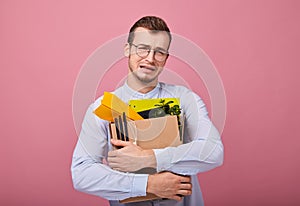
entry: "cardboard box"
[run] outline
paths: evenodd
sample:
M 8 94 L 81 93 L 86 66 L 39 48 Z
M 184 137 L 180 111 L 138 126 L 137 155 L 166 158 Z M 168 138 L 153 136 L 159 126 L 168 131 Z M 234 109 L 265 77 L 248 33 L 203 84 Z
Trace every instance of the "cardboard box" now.
M 133 121 L 129 121 L 122 125 L 116 125 L 115 123 L 111 123 L 110 126 L 111 137 L 114 139 L 118 139 L 117 134 L 120 126 L 124 128 L 127 123 L 128 133 L 127 131 L 128 140 L 145 149 L 157 149 L 172 146 L 176 147 L 182 144 L 183 122 L 185 121 L 180 121 L 181 128 L 179 129 L 178 123 L 177 116 L 165 116 L 163 117 L 147 119 Z M 130 198 L 120 201 L 122 203 L 134 202 L 150 200 L 157 199 L 161 199 L 153 194 L 147 194 L 147 196 Z M 154 174 L 156 170 L 152 168 L 145 168 L 134 173 Z M 118 127 L 118 129 L 115 128 Z
M 178 125 L 177 116 L 166 116 L 162 117 L 147 119 L 132 121 L 127 121 L 128 129 L 128 133 L 129 141 L 135 143 L 144 149 L 153 149 L 164 148 L 170 146 L 177 146 L 183 143 L 182 142 L 179 131 Z M 117 132 L 115 123 L 110 123 L 111 132 L 111 136 L 113 139 L 117 139 Z M 124 125 L 121 126 L 124 128 Z

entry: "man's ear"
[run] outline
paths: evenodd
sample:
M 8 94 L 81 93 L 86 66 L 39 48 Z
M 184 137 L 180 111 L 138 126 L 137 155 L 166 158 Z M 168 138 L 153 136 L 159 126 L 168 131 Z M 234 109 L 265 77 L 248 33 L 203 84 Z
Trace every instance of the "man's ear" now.
M 130 56 L 130 47 L 128 43 L 126 43 L 124 47 L 124 54 L 127 58 L 128 57 Z

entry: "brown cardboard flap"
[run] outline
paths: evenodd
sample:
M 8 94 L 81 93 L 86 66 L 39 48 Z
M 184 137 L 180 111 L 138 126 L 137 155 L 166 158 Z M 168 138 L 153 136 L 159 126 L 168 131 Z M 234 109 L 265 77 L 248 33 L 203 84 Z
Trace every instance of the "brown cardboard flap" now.
M 182 141 L 180 137 L 178 126 L 177 117 L 175 116 L 166 116 L 164 117 L 155 118 L 132 121 L 127 121 L 128 129 L 128 133 L 129 141 L 135 143 L 144 149 L 153 149 L 164 148 L 170 146 L 178 146 L 182 144 Z M 114 123 L 110 123 L 111 136 L 113 139 L 117 139 L 116 127 Z
M 146 196 L 134 197 L 129 198 L 119 201 L 119 202 L 124 204 L 125 203 L 137 202 L 146 201 L 150 200 L 161 199 L 161 198 L 153 194 L 149 193 L 148 192 Z

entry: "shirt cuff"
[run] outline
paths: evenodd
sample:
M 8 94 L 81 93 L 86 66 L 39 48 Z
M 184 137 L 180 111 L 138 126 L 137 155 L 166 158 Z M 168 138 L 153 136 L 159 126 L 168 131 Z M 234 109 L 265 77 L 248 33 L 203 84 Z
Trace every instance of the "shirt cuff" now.
M 153 149 L 156 158 L 157 166 L 157 172 L 165 171 L 169 169 L 172 165 L 171 160 L 171 155 L 168 149 Z
M 148 177 L 150 175 L 146 174 L 135 174 L 132 183 L 132 197 L 139 196 L 146 196 L 146 192 Z

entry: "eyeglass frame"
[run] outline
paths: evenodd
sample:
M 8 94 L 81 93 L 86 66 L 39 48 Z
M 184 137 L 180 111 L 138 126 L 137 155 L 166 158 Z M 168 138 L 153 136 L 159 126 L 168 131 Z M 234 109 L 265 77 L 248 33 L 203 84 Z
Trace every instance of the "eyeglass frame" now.
M 168 51 L 165 51 L 157 49 L 151 49 L 151 47 L 149 45 L 141 44 L 136 45 L 132 43 L 127 43 L 131 46 L 132 44 L 135 48 L 135 52 L 138 56 L 142 58 L 146 58 L 150 53 L 152 51 L 154 51 L 154 56 L 153 56 L 155 60 L 159 62 L 163 62 L 167 59 L 169 55 Z M 141 46 L 150 47 L 146 49 L 148 49 L 148 50 L 145 56 L 140 56 L 142 55 L 138 54 L 138 47 Z M 165 57 L 163 60 L 158 60 L 156 57 L 157 52 L 161 53 L 166 56 Z M 146 50 L 145 51 L 146 53 Z

